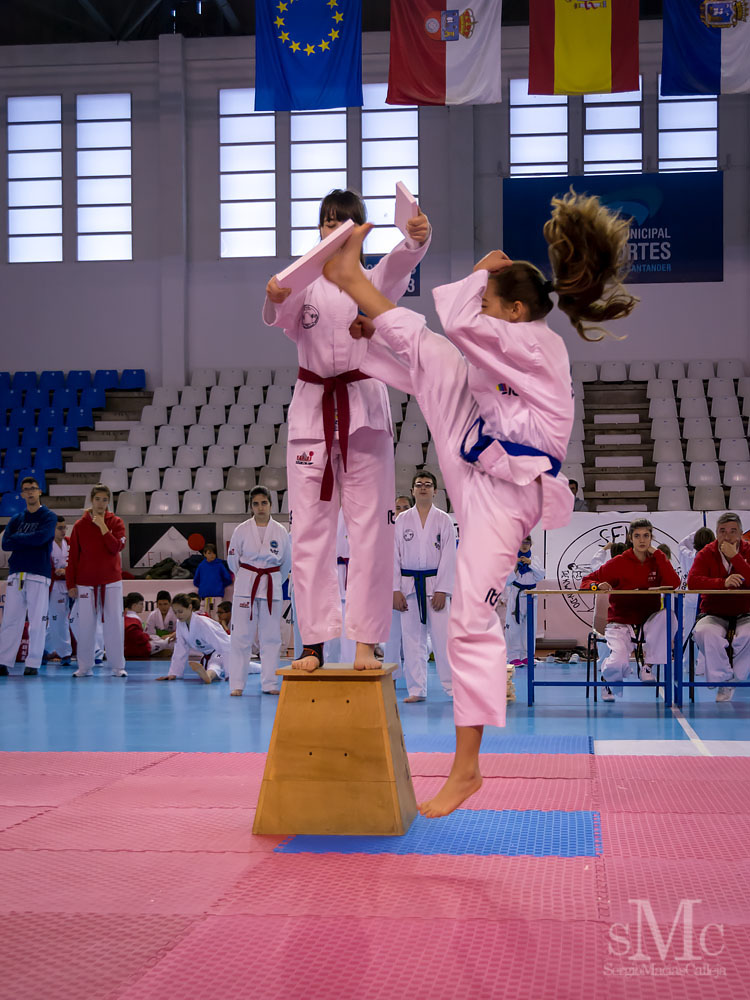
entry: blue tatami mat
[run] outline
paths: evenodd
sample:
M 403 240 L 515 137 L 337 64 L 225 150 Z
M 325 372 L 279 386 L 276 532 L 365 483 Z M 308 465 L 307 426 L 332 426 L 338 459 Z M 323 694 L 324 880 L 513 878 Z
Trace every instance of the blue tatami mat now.
M 505 734 L 486 728 L 484 734 L 481 747 L 482 753 L 547 754 L 592 754 L 594 750 L 592 737 L 581 735 L 541 735 Z M 410 733 L 407 728 L 405 735 L 405 744 L 408 752 L 455 752 L 455 733 Z
M 279 853 L 343 854 L 493 855 L 549 857 L 594 857 L 602 854 L 600 818 L 598 813 L 587 811 L 456 810 L 452 815 L 436 820 L 418 816 L 405 836 L 323 836 L 297 835 L 275 848 Z

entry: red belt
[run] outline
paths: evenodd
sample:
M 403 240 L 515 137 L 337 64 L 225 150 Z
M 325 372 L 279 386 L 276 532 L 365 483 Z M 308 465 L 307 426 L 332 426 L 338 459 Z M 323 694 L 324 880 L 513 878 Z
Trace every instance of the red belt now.
M 273 589 L 273 582 L 270 574 L 280 571 L 280 566 L 259 568 L 251 565 L 240 562 L 240 567 L 256 574 L 251 593 L 250 608 L 250 619 L 253 620 L 253 605 L 258 589 L 261 576 L 268 576 L 267 591 L 267 600 L 269 613 L 272 613 Z
M 324 502 L 332 499 L 334 481 L 331 456 L 337 412 L 339 424 L 339 440 L 344 468 L 346 472 L 350 416 L 349 409 L 348 384 L 370 378 L 357 369 L 329 377 L 323 377 L 307 369 L 300 367 L 298 371 L 298 379 L 305 382 L 323 386 L 322 404 L 324 435 L 327 452 L 327 458 L 321 483 L 320 498 Z

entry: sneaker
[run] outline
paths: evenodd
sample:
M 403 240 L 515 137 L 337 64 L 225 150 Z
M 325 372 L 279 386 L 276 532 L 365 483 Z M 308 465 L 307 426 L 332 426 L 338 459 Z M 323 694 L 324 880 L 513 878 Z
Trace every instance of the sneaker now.
M 609 686 L 605 686 L 603 690 L 602 701 L 607 702 L 614 702 L 615 696 L 612 690 Z
M 570 664 L 576 664 L 580 662 L 580 657 L 578 653 L 574 653 L 569 657 L 568 662 Z
M 123 669 L 119 671 L 112 671 L 111 677 L 123 678 L 128 676 L 127 671 Z
M 655 682 L 655 678 L 652 670 L 651 665 L 644 665 L 641 669 L 640 674 L 640 678 L 641 682 L 646 683 L 651 683 Z
M 0 664 L 0 676 L 4 676 L 5 677 L 9 676 L 9 670 L 8 666 Z
M 716 697 L 716 702 L 730 702 L 734 696 L 735 688 L 731 687 L 723 687 L 719 686 Z
M 73 672 L 71 676 L 77 678 L 89 677 L 93 676 L 93 671 L 88 671 L 84 672 L 79 669 Z
M 95 666 L 100 666 L 103 664 L 104 660 L 103 658 L 96 658 L 94 662 Z
M 36 676 L 39 672 L 38 668 L 26 666 L 24 669 L 24 676 Z

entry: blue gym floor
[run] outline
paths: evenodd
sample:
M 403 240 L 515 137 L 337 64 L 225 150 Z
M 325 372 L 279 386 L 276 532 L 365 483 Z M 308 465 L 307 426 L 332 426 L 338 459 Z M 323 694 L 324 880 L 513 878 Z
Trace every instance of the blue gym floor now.
M 17 663 L 10 678 L 0 678 L 0 751 L 156 751 L 263 752 L 267 749 L 278 699 L 260 692 L 259 675 L 250 675 L 244 697 L 231 699 L 226 682 L 205 685 L 196 678 L 156 684 L 155 678 L 165 672 L 166 661 L 130 662 L 127 679 L 110 678 L 105 667 L 92 678 L 72 679 L 72 668 L 52 664 L 42 668 L 38 677 L 22 677 L 22 666 Z M 581 752 L 592 741 L 597 752 L 671 754 L 750 754 L 750 689 L 738 689 L 732 702 L 716 705 L 715 692 L 698 688 L 694 706 L 686 698 L 683 710 L 667 709 L 652 687 L 626 689 L 623 699 L 611 704 L 587 702 L 583 688 L 537 688 L 535 706 L 526 706 L 526 676 L 523 668 L 516 671 L 516 702 L 509 705 L 505 730 L 487 729 L 483 750 L 497 753 L 510 738 L 517 737 L 515 752 L 548 752 Z M 404 689 L 397 687 L 400 715 L 408 750 L 450 751 L 453 746 L 452 702 L 444 695 L 430 663 L 427 702 L 403 705 Z M 583 666 L 537 665 L 537 679 L 585 679 Z

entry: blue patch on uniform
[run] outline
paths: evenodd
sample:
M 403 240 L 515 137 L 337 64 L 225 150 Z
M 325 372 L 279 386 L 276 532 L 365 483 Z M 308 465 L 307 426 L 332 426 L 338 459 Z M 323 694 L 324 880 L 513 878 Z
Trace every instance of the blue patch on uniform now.
M 278 549 L 278 541 L 274 539 L 270 541 L 269 546 L 272 552 L 276 553 Z

